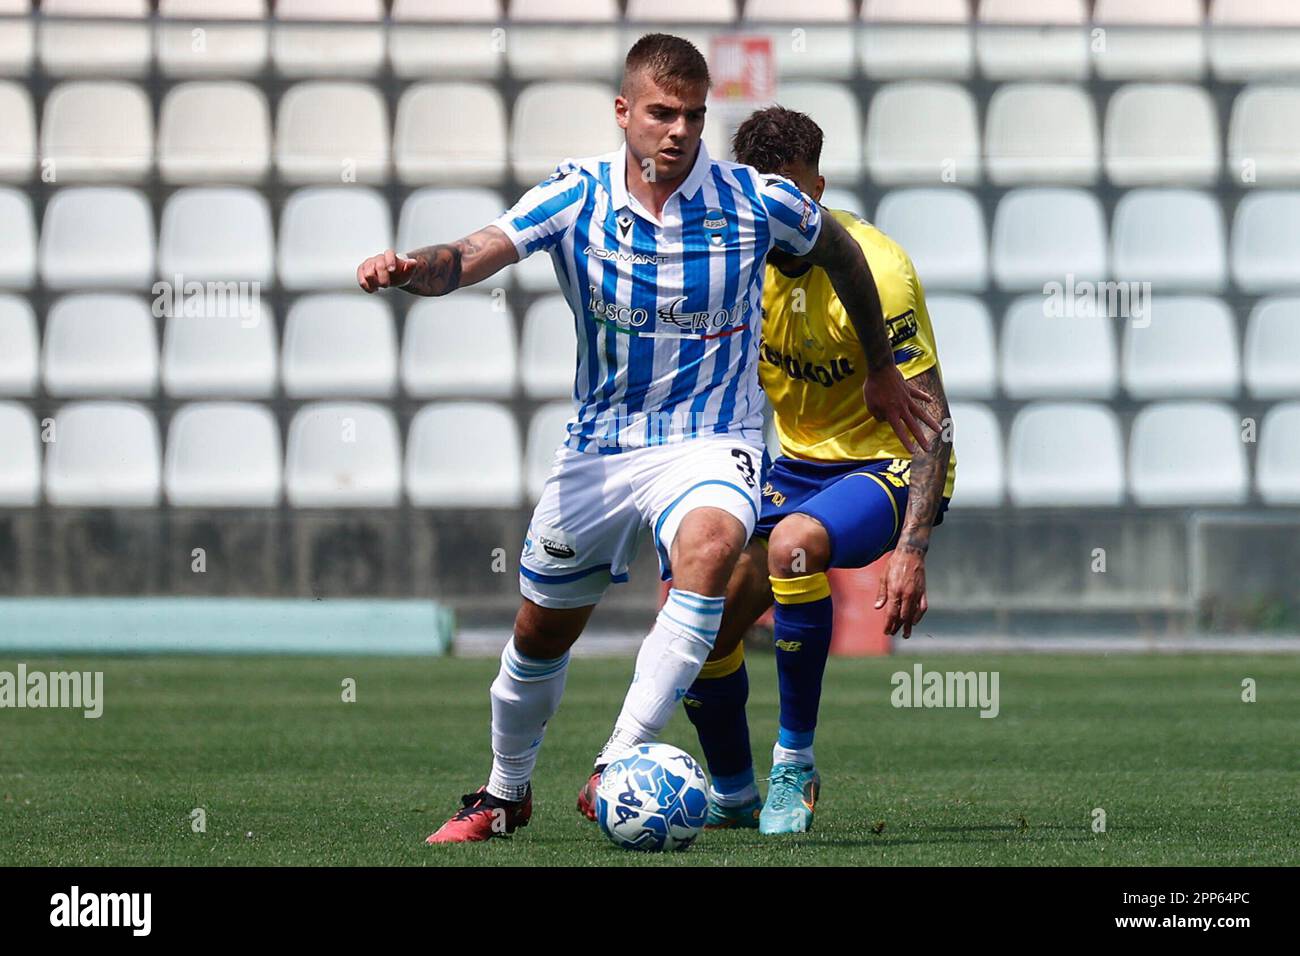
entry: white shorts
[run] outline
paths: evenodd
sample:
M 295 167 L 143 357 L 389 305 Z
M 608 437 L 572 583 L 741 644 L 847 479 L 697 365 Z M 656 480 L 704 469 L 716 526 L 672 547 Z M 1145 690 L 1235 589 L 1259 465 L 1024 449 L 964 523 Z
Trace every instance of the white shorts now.
M 669 557 L 676 532 L 686 514 L 698 507 L 715 507 L 734 515 L 746 528 L 746 539 L 752 532 L 761 509 L 762 446 L 722 434 L 603 455 L 580 452 L 561 446 L 530 523 L 520 562 L 520 588 L 523 596 L 544 607 L 571 608 L 596 604 L 611 582 L 626 582 L 642 526 L 651 528 L 663 579 L 672 576 Z

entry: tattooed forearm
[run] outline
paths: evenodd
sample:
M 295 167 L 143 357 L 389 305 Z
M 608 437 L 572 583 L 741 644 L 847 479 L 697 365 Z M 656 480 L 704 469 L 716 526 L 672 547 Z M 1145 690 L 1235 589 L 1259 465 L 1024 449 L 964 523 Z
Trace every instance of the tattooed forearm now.
M 411 251 L 406 256 L 417 261 L 417 265 L 411 278 L 404 287 L 410 293 L 425 296 L 440 296 L 455 290 L 460 286 L 465 245 L 469 239 L 463 239 L 453 243 L 430 246 Z
M 508 265 L 518 261 L 518 253 L 513 243 L 502 230 L 495 226 L 488 226 L 454 242 L 424 247 L 405 254 L 409 258 L 418 262 L 413 276 L 403 287 L 414 294 L 428 296 L 439 296 L 484 280 Z
M 937 370 L 932 368 L 914 377 L 911 381 L 924 389 L 930 397 L 922 404 L 945 428 L 931 440 L 929 449 L 920 451 L 913 459 L 910 470 L 908 504 L 907 511 L 897 548 L 923 553 L 927 550 L 933 523 L 944 489 L 952 448 L 949 408 Z
M 875 280 L 860 246 L 838 221 L 826 214 L 821 234 L 808 259 L 824 269 L 856 332 L 866 355 L 868 370 L 878 369 L 894 362 L 884 322 L 883 308 Z

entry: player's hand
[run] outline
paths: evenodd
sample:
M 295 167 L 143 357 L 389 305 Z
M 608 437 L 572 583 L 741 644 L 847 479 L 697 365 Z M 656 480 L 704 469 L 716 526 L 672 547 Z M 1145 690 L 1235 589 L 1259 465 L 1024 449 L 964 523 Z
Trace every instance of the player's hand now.
M 925 424 L 937 435 L 942 427 L 924 404 L 933 400 L 932 396 L 922 388 L 906 380 L 895 365 L 891 364 L 878 371 L 869 371 L 863 390 L 866 407 L 870 414 L 879 421 L 888 422 L 904 447 L 912 456 L 923 450 L 928 450 L 930 442 L 920 425 Z
M 902 626 L 904 639 L 909 638 L 913 627 L 919 623 L 928 609 L 926 590 L 924 554 L 914 548 L 901 548 L 895 550 L 889 557 L 885 571 L 881 578 L 875 605 L 876 609 L 886 608 L 888 613 L 883 632 L 892 637 Z
M 399 288 L 407 284 L 413 276 L 418 263 L 416 259 L 408 258 L 390 249 L 383 253 L 368 258 L 361 263 L 357 270 L 357 279 L 361 288 L 368 293 L 373 293 L 382 288 Z

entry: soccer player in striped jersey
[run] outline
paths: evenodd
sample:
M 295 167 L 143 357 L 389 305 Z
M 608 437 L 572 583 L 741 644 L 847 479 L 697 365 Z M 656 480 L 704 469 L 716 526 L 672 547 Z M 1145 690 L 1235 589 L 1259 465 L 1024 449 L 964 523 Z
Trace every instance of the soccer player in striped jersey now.
M 526 826 L 531 814 L 531 778 L 546 727 L 561 700 L 570 650 L 609 583 L 625 581 L 641 527 L 651 528 L 662 571 L 674 585 L 637 657 L 635 675 L 607 750 L 611 758 L 657 736 L 697 675 L 716 639 L 727 581 L 760 515 L 762 399 L 757 373 L 765 258 L 773 248 L 823 266 L 861 332 L 874 374 L 861 395 L 878 419 L 889 422 L 910 445 L 923 431 L 925 392 L 908 384 L 894 367 L 876 289 L 858 243 L 789 180 L 711 158 L 701 140 L 709 80 L 707 64 L 692 44 L 672 36 L 650 33 L 630 48 L 614 114 L 626 140 L 614 153 L 565 161 L 492 224 L 456 242 L 372 257 L 358 266 L 358 284 L 368 292 L 397 286 L 419 295 L 441 295 L 474 283 L 541 249 L 550 254 L 561 290 L 575 316 L 577 369 L 573 396 L 577 407 L 531 520 L 520 561 L 521 607 L 491 690 L 493 762 L 487 784 L 462 799 L 463 806 L 427 842 L 476 842 Z
M 925 561 L 933 526 L 941 521 L 956 480 L 950 426 L 915 453 L 868 413 L 860 399 L 863 375 L 871 379 L 852 320 L 822 269 L 776 250 L 768 260 L 759 376 L 773 409 L 782 452 L 765 477 L 761 520 L 729 583 L 723 620 L 713 651 L 683 702 L 697 731 L 713 778 L 708 827 L 755 827 L 768 834 L 808 831 L 812 824 L 821 781 L 813 757 L 813 741 L 832 628 L 832 605 L 826 569 L 863 567 L 891 550 L 875 605 L 887 609 L 885 633 L 907 636 L 926 612 Z M 951 424 L 923 287 L 905 250 L 852 212 L 824 210 L 827 219 L 841 223 L 863 250 L 882 301 L 896 368 L 928 393 L 928 418 Z M 742 124 L 735 137 L 736 158 L 764 171 L 781 173 L 818 200 L 826 184 L 817 169 L 824 134 L 807 115 L 774 106 L 755 113 Z M 744 710 L 748 691 L 742 635 L 773 602 L 779 692 L 779 726 L 766 802 L 759 801 Z

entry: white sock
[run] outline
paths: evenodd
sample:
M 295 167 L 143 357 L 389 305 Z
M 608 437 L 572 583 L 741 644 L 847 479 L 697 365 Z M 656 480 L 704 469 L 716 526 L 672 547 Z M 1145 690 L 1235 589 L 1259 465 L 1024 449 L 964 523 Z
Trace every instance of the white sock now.
M 597 758 L 597 764 L 609 763 L 625 755 L 638 745 L 656 739 L 698 674 L 714 644 L 722 615 L 724 599 L 673 588 L 637 656 L 636 670 L 613 734 Z
M 515 801 L 524 798 L 537 758 L 547 723 L 557 710 L 564 690 L 569 656 L 567 652 L 557 659 L 545 660 L 528 657 L 517 651 L 513 637 L 502 653 L 500 670 L 491 687 L 493 763 L 487 786 L 488 792 L 501 799 Z
M 803 767 L 815 767 L 814 759 L 813 746 L 797 749 L 784 748 L 778 742 L 773 749 L 773 765 L 784 763 L 794 764 Z
M 756 781 L 736 792 L 727 794 L 722 794 L 710 786 L 709 791 L 710 800 L 717 805 L 725 807 L 740 807 L 757 800 L 760 795 Z

